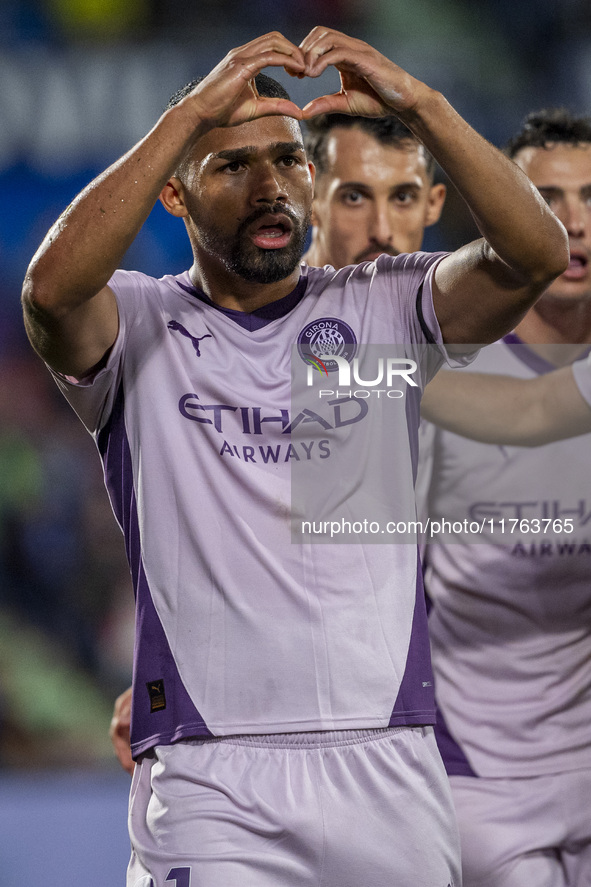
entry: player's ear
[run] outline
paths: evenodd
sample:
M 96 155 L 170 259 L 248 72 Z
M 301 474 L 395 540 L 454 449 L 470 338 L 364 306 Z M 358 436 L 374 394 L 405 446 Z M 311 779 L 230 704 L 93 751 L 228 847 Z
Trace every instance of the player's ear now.
M 440 218 L 446 195 L 446 187 L 443 183 L 433 184 L 430 189 L 428 203 L 426 219 L 426 227 L 435 224 Z
M 172 215 L 178 217 L 187 217 L 188 211 L 184 199 L 184 188 L 180 179 L 176 177 L 172 177 L 163 188 L 159 196 L 161 202 L 167 211 Z

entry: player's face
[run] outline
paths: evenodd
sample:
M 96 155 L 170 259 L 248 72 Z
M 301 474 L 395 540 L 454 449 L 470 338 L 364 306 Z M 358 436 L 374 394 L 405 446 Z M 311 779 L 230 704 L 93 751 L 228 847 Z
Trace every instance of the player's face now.
M 570 261 L 567 270 L 553 282 L 544 295 L 572 300 L 591 297 L 591 144 L 576 146 L 557 143 L 544 148 L 527 147 L 518 153 L 515 160 L 536 186 L 551 208 L 565 226 L 569 235 Z
M 310 218 L 313 184 L 312 174 L 307 162 L 300 129 L 296 121 L 286 117 L 266 117 L 239 126 L 212 130 L 197 142 L 190 170 L 185 179 L 185 199 L 189 215 L 188 226 L 196 258 L 211 273 L 223 269 L 248 281 L 264 284 L 283 280 L 293 272 L 301 259 Z
M 395 254 L 418 251 L 421 247 L 425 227 L 438 221 L 446 192 L 443 185 L 432 186 L 427 171 L 423 149 L 413 141 L 394 147 L 382 144 L 369 134 L 359 129 L 334 128 L 327 142 L 327 170 L 317 176 L 313 213 L 314 233 L 314 260 L 316 264 L 332 264 L 335 268 L 376 258 L 381 253 Z

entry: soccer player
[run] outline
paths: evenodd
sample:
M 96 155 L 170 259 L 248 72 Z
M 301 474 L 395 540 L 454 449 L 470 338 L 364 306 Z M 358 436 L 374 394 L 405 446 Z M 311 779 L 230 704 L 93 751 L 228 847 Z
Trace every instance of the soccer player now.
M 309 265 L 330 265 L 336 269 L 376 258 L 382 253 L 390 255 L 417 252 L 421 247 L 425 227 L 438 222 L 445 198 L 445 185 L 434 182 L 435 161 L 411 131 L 395 115 L 374 118 L 337 114 L 325 114 L 307 121 L 305 143 L 308 161 L 314 163 L 315 173 L 311 245 L 304 258 Z M 110 733 L 116 755 L 125 770 L 131 774 L 134 768 L 130 745 L 131 688 L 119 696 L 115 702 Z
M 471 442 L 450 432 L 431 429 L 432 441 L 429 513 L 432 521 L 468 521 L 483 528 L 483 537 L 447 537 L 427 547 L 425 585 L 433 604 L 429 621 L 438 708 L 442 716 L 437 735 L 450 778 L 460 827 L 464 884 L 509 887 L 536 884 L 584 887 L 591 876 L 591 834 L 586 799 L 591 789 L 591 749 L 587 728 L 591 713 L 591 680 L 588 655 L 591 638 L 591 547 L 587 526 L 591 503 L 585 480 L 588 476 L 589 438 L 581 437 L 529 451 Z M 575 430 L 583 431 L 579 414 L 586 409 L 569 367 L 550 372 L 585 354 L 591 341 L 591 123 L 559 109 L 530 114 L 523 129 L 509 146 L 509 153 L 529 177 L 569 232 L 570 260 L 567 270 L 555 280 L 509 336 L 481 352 L 473 366 L 481 373 L 512 374 L 538 390 L 547 383 L 576 403 Z M 490 419 L 483 415 L 501 407 L 497 400 L 484 400 L 477 409 L 486 436 Z M 446 382 L 435 380 L 434 390 L 425 397 L 427 416 Z M 471 409 L 469 403 L 458 405 L 459 415 Z
M 29 338 L 97 441 L 114 510 L 125 532 L 137 599 L 137 631 L 134 673 L 132 748 L 136 760 L 130 804 L 130 887 L 198 882 L 227 887 L 325 884 L 329 887 L 393 884 L 459 885 L 458 852 L 451 800 L 432 731 L 433 699 L 421 577 L 414 545 L 292 545 L 290 531 L 290 461 L 307 459 L 321 478 L 342 424 L 354 440 L 370 407 L 342 420 L 342 403 L 317 405 L 317 413 L 291 415 L 291 375 L 327 345 L 351 356 L 361 341 L 404 344 L 420 390 L 448 356 L 447 342 L 461 361 L 470 342 L 497 339 L 528 308 L 568 261 L 565 231 L 518 168 L 476 134 L 438 94 L 363 42 L 326 28 L 315 28 L 298 47 L 275 31 L 234 50 L 202 81 L 184 92 L 142 141 L 82 192 L 47 235 L 29 269 L 22 294 Z M 450 255 L 386 256 L 338 271 L 300 267 L 313 193 L 313 170 L 307 164 L 297 120 L 334 112 L 374 117 L 394 113 L 409 125 L 459 188 L 480 225 L 484 238 Z M 190 271 L 158 281 L 116 268 L 159 195 L 167 210 L 185 221 L 195 260 Z M 258 73 L 267 66 L 284 67 L 294 75 L 316 77 L 332 64 L 340 73 L 342 90 L 313 100 L 301 111 Z M 400 488 L 411 487 L 418 418 L 416 387 L 404 383 L 402 410 L 391 441 Z M 513 194 L 513 212 L 506 218 L 505 193 Z M 302 349 L 290 362 L 292 344 Z
M 318 266 L 329 264 L 338 269 L 348 265 L 375 259 L 381 254 L 395 255 L 420 251 L 425 228 L 438 222 L 445 198 L 445 185 L 434 182 L 434 159 L 407 127 L 397 117 L 367 118 L 330 113 L 307 121 L 306 152 L 316 171 L 311 245 L 305 256 L 308 264 Z

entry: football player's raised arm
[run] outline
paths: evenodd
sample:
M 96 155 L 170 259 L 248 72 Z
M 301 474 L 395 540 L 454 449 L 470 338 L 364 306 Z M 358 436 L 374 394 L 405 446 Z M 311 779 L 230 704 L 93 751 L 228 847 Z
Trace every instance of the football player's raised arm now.
M 115 297 L 107 284 L 166 185 L 201 135 L 216 127 L 237 125 L 261 116 L 274 115 L 301 116 L 301 110 L 290 101 L 259 96 L 252 80 L 266 66 L 284 67 L 292 73 L 300 73 L 304 67 L 300 49 L 277 32 L 259 38 L 231 52 L 182 100 L 163 114 L 149 134 L 83 190 L 52 227 L 31 262 L 24 282 L 22 298 L 26 328 L 33 347 L 57 371 L 80 378 L 101 361 L 115 341 L 118 329 L 118 313 Z
M 495 341 L 514 327 L 552 281 L 568 267 L 569 248 L 566 230 L 550 209 L 532 183 L 517 165 L 476 133 L 438 95 L 427 101 L 426 126 L 423 118 L 417 122 L 415 132 L 425 143 L 445 170 L 467 204 L 483 237 L 461 248 L 440 262 L 434 273 L 433 301 L 444 340 L 449 345 L 485 344 Z
M 469 371 L 440 371 L 425 389 L 421 406 L 422 417 L 445 429 L 480 442 L 502 445 L 534 446 L 591 432 L 591 408 L 580 393 L 570 367 L 566 367 L 531 379 L 520 379 L 500 375 L 473 373 Z
M 315 28 L 301 44 L 308 76 L 318 76 L 330 65 L 335 65 L 341 77 L 341 91 L 315 99 L 303 109 L 304 118 L 331 112 L 377 116 L 394 113 L 407 125 L 441 165 L 468 205 L 483 237 L 441 261 L 435 270 L 433 295 L 436 312 L 445 343 L 463 345 L 493 342 L 511 329 L 549 284 L 566 269 L 569 261 L 568 237 L 563 226 L 553 214 L 527 176 L 509 159 L 483 138 L 451 107 L 442 94 L 416 79 L 366 43 L 326 28 Z

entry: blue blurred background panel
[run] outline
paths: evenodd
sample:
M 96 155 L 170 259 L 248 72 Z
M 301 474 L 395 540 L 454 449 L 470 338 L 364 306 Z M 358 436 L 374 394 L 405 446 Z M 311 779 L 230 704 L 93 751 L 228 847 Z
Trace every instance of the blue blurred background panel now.
M 25 885 L 104 887 L 123 883 L 130 850 L 126 826 L 126 808 L 129 780 L 124 774 L 108 777 L 79 773 L 58 776 L 51 773 L 0 777 L 0 883 L 5 887 L 21 887 Z

